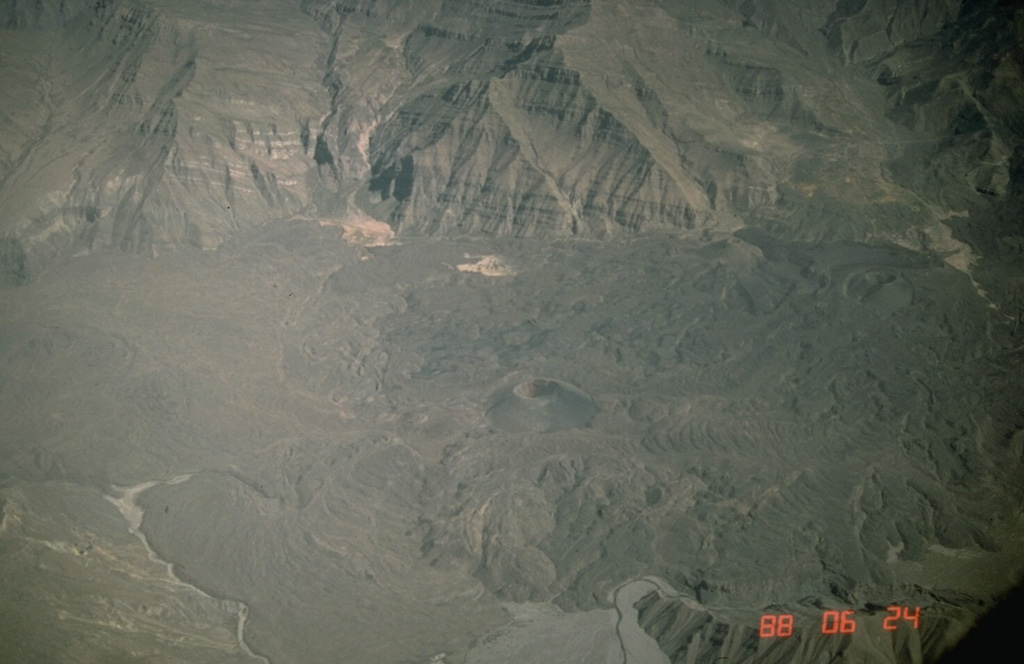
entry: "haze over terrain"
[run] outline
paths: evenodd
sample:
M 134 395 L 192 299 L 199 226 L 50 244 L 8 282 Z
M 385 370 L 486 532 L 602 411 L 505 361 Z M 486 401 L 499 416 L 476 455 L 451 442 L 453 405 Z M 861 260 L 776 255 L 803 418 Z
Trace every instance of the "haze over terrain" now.
M 26 662 L 694 663 L 931 662 L 952 646 L 1024 573 L 1024 228 L 1024 14 L 1012 2 L 760 0 L 378 0 L 7 0 L 0 16 L 0 660 Z M 854 611 L 855 634 L 821 634 L 824 611 Z M 882 629 L 891 605 L 920 608 L 919 628 Z M 794 616 L 792 637 L 759 638 L 764 613 Z

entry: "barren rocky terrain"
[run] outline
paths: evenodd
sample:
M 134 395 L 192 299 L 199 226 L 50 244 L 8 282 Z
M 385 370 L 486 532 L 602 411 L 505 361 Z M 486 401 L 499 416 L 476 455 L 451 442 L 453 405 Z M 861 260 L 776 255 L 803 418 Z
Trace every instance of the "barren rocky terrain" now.
M 0 660 L 31 662 L 712 662 L 931 662 L 955 643 L 1024 572 L 1024 361 L 1024 233 L 1021 229 L 1024 17 L 1011 3 L 583 0 L 213 2 L 12 0 L 0 6 Z M 759 637 L 762 614 L 792 614 L 796 630 L 784 638 Z M 881 628 L 890 605 L 920 608 L 918 627 Z M 822 634 L 823 611 L 855 615 L 857 633 Z

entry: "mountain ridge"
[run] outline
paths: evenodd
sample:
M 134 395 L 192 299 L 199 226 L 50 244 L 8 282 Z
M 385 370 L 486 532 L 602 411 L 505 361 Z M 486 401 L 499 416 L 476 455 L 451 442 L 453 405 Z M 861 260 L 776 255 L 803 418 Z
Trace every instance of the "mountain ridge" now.
M 4 116 L 11 138 L 0 167 L 4 281 L 17 284 L 61 256 L 105 246 L 151 253 L 187 244 L 213 249 L 239 230 L 285 218 L 367 216 L 389 223 L 400 235 L 603 237 L 660 229 L 697 237 L 756 225 L 784 238 L 810 241 L 883 239 L 941 256 L 965 271 L 977 260 L 976 251 L 955 235 L 961 218 L 986 215 L 1013 203 L 1022 123 L 1013 99 L 1023 63 L 1014 36 L 986 16 L 1013 11 L 1004 5 L 961 7 L 957 2 L 863 3 L 825 11 L 817 4 L 783 9 L 771 2 L 705 2 L 691 11 L 654 1 L 627 6 L 611 2 L 419 3 L 301 2 L 267 2 L 240 18 L 225 5 L 197 24 L 173 5 L 137 0 L 69 4 L 38 1 L 11 3 L 2 22 L 12 36 L 50 30 L 56 39 L 34 45 L 3 71 L 27 62 L 59 89 L 14 88 L 24 112 Z M 626 21 L 645 38 L 635 44 L 615 31 Z M 29 110 L 46 119 L 41 126 L 22 126 Z M 982 75 L 994 56 L 996 71 Z

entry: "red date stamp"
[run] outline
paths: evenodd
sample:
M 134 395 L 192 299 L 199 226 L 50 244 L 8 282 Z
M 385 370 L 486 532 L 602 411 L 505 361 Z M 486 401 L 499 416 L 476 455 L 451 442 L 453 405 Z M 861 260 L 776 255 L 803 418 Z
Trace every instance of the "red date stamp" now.
M 844 634 L 854 634 L 859 624 L 854 610 L 827 610 L 822 613 L 820 624 L 820 632 L 825 635 Z M 793 614 L 785 613 L 767 613 L 761 615 L 759 623 L 759 638 L 785 638 L 794 635 L 795 618 Z M 921 608 L 898 605 L 887 606 L 887 615 L 882 621 L 881 628 L 886 631 L 896 631 L 902 622 L 914 630 L 919 629 Z

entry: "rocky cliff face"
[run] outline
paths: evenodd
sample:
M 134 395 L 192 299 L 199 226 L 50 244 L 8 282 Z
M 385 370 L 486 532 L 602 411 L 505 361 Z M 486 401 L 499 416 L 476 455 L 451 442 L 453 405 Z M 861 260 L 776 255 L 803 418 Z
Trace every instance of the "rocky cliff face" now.
M 308 203 L 307 180 L 314 149 L 303 129 L 326 103 L 317 64 L 323 42 L 313 24 L 298 13 L 274 3 L 242 12 L 225 4 L 203 9 L 199 22 L 187 17 L 194 8 L 184 4 L 102 2 L 77 9 L 67 5 L 58 20 L 48 6 L 19 4 L 12 10 L 4 43 L 5 94 L 0 203 L 11 260 L 5 261 L 5 281 L 16 283 L 30 277 L 32 269 L 60 256 L 105 246 L 147 253 L 186 244 L 212 248 L 239 229 L 294 215 Z M 245 28 L 237 26 L 239 16 L 248 16 Z
M 662 228 L 685 236 L 762 225 L 778 235 L 806 240 L 884 238 L 944 255 L 963 269 L 973 260 L 970 247 L 954 238 L 958 220 L 990 212 L 1014 195 L 1021 129 L 1021 59 L 1015 11 L 1009 4 L 939 1 L 838 3 L 706 2 L 698 10 L 670 3 L 560 2 L 317 2 L 264 2 L 257 7 L 137 1 L 86 3 L 10 2 L 5 11 L 5 105 L 0 183 L 5 282 L 18 283 L 58 256 L 104 245 L 147 252 L 183 244 L 214 248 L 238 229 L 299 215 L 334 219 L 367 214 L 406 234 L 606 237 Z

